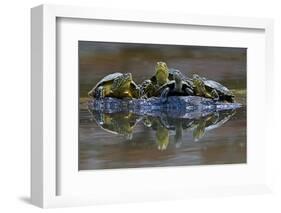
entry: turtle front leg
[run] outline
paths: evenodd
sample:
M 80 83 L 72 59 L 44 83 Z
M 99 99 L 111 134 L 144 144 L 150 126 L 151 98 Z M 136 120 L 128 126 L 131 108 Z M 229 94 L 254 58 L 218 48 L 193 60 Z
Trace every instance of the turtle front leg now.
M 142 92 L 140 87 L 135 87 L 137 88 L 132 88 L 132 94 L 133 98 L 141 98 L 142 97 L 142 93 L 144 92 Z
M 166 103 L 168 99 L 168 94 L 170 90 L 171 89 L 167 87 L 167 88 L 164 89 L 161 94 L 160 99 L 162 103 Z
M 175 134 L 174 139 L 176 148 L 177 148 L 181 147 L 182 143 L 182 123 L 180 120 L 176 125 Z
M 219 95 L 216 90 L 212 90 L 211 93 L 212 98 L 214 101 L 218 101 L 219 99 Z
M 190 88 L 185 88 L 185 90 L 186 94 L 190 95 L 194 95 L 194 91 Z
M 125 136 L 126 140 L 130 140 L 130 142 L 133 138 L 133 134 L 132 133 L 129 133 L 125 134 Z
M 142 121 L 145 126 L 149 128 L 152 126 L 152 123 L 150 119 L 146 116 L 142 118 L 144 119 Z
M 104 88 L 101 86 L 97 88 L 96 93 L 96 97 L 97 99 L 101 99 L 105 96 L 104 93 Z
M 212 118 L 210 118 L 212 123 L 215 124 L 218 122 L 220 117 L 219 118 L 219 113 L 217 111 L 210 117 Z

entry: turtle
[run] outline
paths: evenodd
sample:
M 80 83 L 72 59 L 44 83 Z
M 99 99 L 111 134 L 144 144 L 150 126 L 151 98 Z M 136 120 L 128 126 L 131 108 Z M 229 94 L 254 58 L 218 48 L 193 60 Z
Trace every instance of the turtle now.
M 151 83 L 157 85 L 161 86 L 169 81 L 174 79 L 174 74 L 177 73 L 183 81 L 185 81 L 189 83 L 190 84 L 192 84 L 192 80 L 184 75 L 180 70 L 173 68 L 168 68 L 167 64 L 164 62 L 157 62 L 157 64 L 155 70 L 155 75 L 153 75 L 150 79 Z
M 161 119 L 160 117 L 154 116 L 150 116 L 144 115 L 142 121 L 145 127 L 150 128 L 156 132 L 155 135 L 156 142 L 157 146 L 157 149 L 161 151 L 166 150 L 169 143 L 169 129 L 165 126 L 162 124 Z
M 183 141 L 183 130 L 185 129 L 189 129 L 193 127 L 194 120 L 192 119 L 172 118 L 167 115 L 169 114 L 164 113 L 159 116 L 144 116 L 142 120 L 143 123 L 146 127 L 151 128 L 155 131 L 156 131 L 156 141 L 159 150 L 165 150 L 167 147 L 170 141 L 169 142 L 170 130 L 174 135 L 174 143 L 177 149 L 178 148 L 180 147 Z
M 167 149 L 167 147 L 169 143 L 169 130 L 160 124 L 158 124 L 156 131 L 156 142 L 158 146 L 158 150 L 162 151 Z
M 169 80 L 173 80 L 174 79 L 174 75 L 177 74 L 179 78 L 183 81 L 184 81 L 192 86 L 193 86 L 193 82 L 192 79 L 189 78 L 184 75 L 180 70 L 173 68 L 169 68 Z
M 197 120 L 195 127 L 193 131 L 193 137 L 195 142 L 199 141 L 205 134 L 206 132 L 217 128 L 221 126 L 229 120 L 230 120 L 230 118 L 234 116 L 236 112 L 236 110 L 225 110 L 227 111 L 215 112 L 213 113 L 203 117 Z
M 160 87 L 161 86 L 168 82 L 169 80 L 169 70 L 167 64 L 164 62 L 157 62 L 155 69 L 155 75 L 151 78 L 151 82 L 155 84 Z
M 174 74 L 173 72 L 173 79 L 175 80 L 170 81 L 163 85 L 159 88 L 157 90 L 155 93 L 155 96 L 160 96 L 162 102 L 165 103 L 167 100 L 168 96 L 189 96 L 194 95 L 193 86 L 191 85 L 187 82 L 183 80 L 182 81 L 182 77 L 179 72 L 175 72 Z
M 156 135 L 156 142 L 158 150 L 162 151 L 167 149 L 167 147 L 169 143 L 169 129 L 164 126 L 161 122 L 161 121 L 159 117 L 147 117 L 147 120 L 148 118 L 150 124 L 149 127 L 156 131 L 155 137 Z
M 209 124 L 209 125 L 207 124 L 205 128 L 206 131 L 210 131 L 210 130 L 218 128 L 228 121 L 236 114 L 236 110 L 234 109 L 230 109 L 232 110 L 227 110 L 219 112 L 219 114 L 216 120 L 214 120 L 216 121 Z
M 192 82 L 193 81 L 195 95 L 204 97 L 209 98 L 211 98 L 216 101 L 224 101 L 232 103 L 236 102 L 235 101 L 233 93 L 227 88 L 219 83 L 215 81 L 206 79 L 207 78 L 203 78 L 196 74 L 193 74 Z
M 149 98 L 153 96 L 156 90 L 157 86 L 155 84 L 154 85 L 150 79 L 147 79 L 143 81 L 139 86 L 139 87 L 141 91 L 141 98 L 145 98 L 143 99 Z
M 197 122 L 193 131 L 193 137 L 195 142 L 199 141 L 204 136 L 206 131 L 205 132 L 205 127 L 211 124 L 219 122 L 218 121 L 219 115 L 218 113 L 215 113 L 208 115 L 204 117 L 201 117 Z
M 112 97 L 121 99 L 124 98 L 128 98 L 130 99 L 135 98 L 139 98 L 140 96 L 140 89 L 136 83 L 132 80 L 132 74 L 130 73 L 121 73 L 117 72 L 108 75 L 101 79 L 88 93 L 89 96 L 95 98 L 100 99 L 104 97 Z
M 175 133 L 174 136 L 174 143 L 176 147 L 177 148 L 181 147 L 183 140 L 183 130 L 186 129 L 192 128 L 192 125 L 194 121 L 191 119 L 173 118 L 170 117 L 166 114 L 162 114 L 160 118 L 160 121 L 163 126 L 169 130 L 171 130 Z
M 140 84 L 141 92 L 141 97 L 144 98 L 148 98 L 153 97 L 157 89 L 168 82 L 169 82 L 169 70 L 166 63 L 164 62 L 157 62 L 155 68 L 155 73 L 151 78 L 146 80 Z
M 194 88 L 192 80 L 183 75 L 180 70 L 173 68 L 168 68 L 167 64 L 164 62 L 157 62 L 155 75 L 152 76 L 149 80 L 145 80 L 142 84 L 142 88 L 143 94 L 147 97 L 157 96 L 160 94 L 156 94 L 156 92 L 159 88 L 168 83 L 171 81 L 175 80 L 175 75 L 184 82 L 185 85 L 190 85 L 188 86 Z
M 97 111 L 95 111 L 89 110 L 92 115 L 94 120 L 99 127 L 104 130 L 110 133 L 124 136 L 127 140 L 132 140 L 133 136 L 133 131 L 136 125 L 139 121 L 140 120 L 139 116 L 137 116 L 129 112 L 127 113 L 123 112 L 115 113 L 105 113 Z

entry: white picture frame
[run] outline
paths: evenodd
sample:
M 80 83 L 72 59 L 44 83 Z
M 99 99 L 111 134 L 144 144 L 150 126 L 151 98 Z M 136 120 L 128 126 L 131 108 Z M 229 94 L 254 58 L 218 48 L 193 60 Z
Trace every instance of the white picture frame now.
M 58 140 L 57 123 L 58 112 L 57 91 L 60 83 L 57 78 L 57 71 L 58 67 L 57 62 L 57 22 L 59 18 L 70 19 L 109 21 L 140 23 L 151 23 L 158 25 L 169 27 L 176 26 L 197 26 L 211 28 L 223 28 L 229 31 L 236 29 L 248 29 L 259 30 L 263 32 L 264 50 L 264 68 L 261 68 L 261 76 L 266 76 L 266 79 L 259 78 L 257 82 L 263 82 L 267 94 L 273 87 L 272 83 L 273 63 L 273 21 L 270 19 L 231 17 L 222 17 L 212 16 L 165 13 L 158 12 L 117 10 L 96 8 L 90 8 L 67 6 L 42 5 L 31 9 L 31 39 L 32 43 L 31 48 L 32 60 L 31 67 L 32 79 L 31 128 L 32 132 L 31 137 L 31 199 L 32 203 L 43 208 L 50 207 L 84 205 L 88 205 L 100 203 L 107 203 L 150 200 L 158 200 L 188 197 L 239 194 L 247 194 L 269 192 L 271 185 L 270 181 L 271 175 L 269 161 L 264 162 L 263 168 L 257 168 L 258 173 L 264 173 L 264 176 L 251 184 L 249 182 L 238 182 L 219 184 L 208 187 L 204 186 L 200 187 L 199 183 L 194 183 L 194 188 L 183 187 L 182 189 L 175 185 L 171 185 L 164 190 L 154 187 L 155 193 L 146 193 L 139 194 L 137 189 L 135 193 L 132 191 L 124 191 L 122 196 L 115 192 L 106 191 L 100 197 L 81 193 L 78 195 L 58 195 L 58 175 L 61 169 L 57 162 L 60 157 L 58 151 L 57 138 Z M 264 95 L 264 103 L 260 109 L 263 110 L 265 106 L 270 108 L 273 104 L 274 100 L 270 95 Z M 260 133 L 264 140 L 262 147 L 268 146 L 270 131 L 268 127 L 263 133 Z M 167 174 L 167 169 L 155 171 L 151 168 L 147 173 L 154 175 L 163 175 Z M 210 171 L 206 168 L 199 173 L 206 176 Z M 130 175 L 140 176 L 141 174 L 137 171 L 131 172 L 130 170 Z M 173 169 L 177 172 L 184 172 L 185 167 Z M 128 170 L 118 171 L 124 175 L 129 174 Z M 268 157 L 268 152 L 260 150 L 262 155 Z M 171 191 L 176 196 L 163 196 Z M 255 101 L 255 97 L 248 94 L 250 101 Z M 268 115 L 264 112 L 264 119 L 270 119 Z M 106 174 L 99 174 L 100 178 Z M 77 190 L 73 185 L 73 189 Z M 169 178 L 176 178 L 172 176 Z

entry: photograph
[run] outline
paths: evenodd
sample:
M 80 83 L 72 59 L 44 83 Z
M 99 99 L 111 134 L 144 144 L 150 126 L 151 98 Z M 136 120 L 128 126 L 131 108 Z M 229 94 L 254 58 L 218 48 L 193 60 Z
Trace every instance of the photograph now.
M 86 41 L 79 40 L 78 45 L 79 95 L 78 100 L 79 112 L 78 167 L 79 171 L 84 170 L 118 169 L 187 166 L 235 164 L 247 164 L 247 48 L 162 44 L 129 43 Z

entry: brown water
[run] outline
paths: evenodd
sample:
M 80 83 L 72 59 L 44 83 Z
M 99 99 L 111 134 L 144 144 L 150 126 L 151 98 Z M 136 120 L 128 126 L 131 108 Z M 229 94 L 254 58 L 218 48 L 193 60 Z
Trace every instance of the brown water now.
M 134 45 L 111 43 L 79 42 L 80 113 L 79 138 L 79 170 L 150 167 L 167 166 L 202 165 L 219 164 L 246 163 L 246 57 L 246 50 L 239 48 L 223 48 L 153 45 Z M 189 120 L 178 119 L 170 120 L 163 124 L 162 118 L 144 117 L 128 114 L 106 114 L 94 115 L 87 110 L 87 93 L 101 78 L 110 73 L 118 71 L 132 73 L 134 81 L 139 83 L 152 76 L 156 61 L 165 61 L 169 67 L 180 69 L 185 75 L 189 76 L 193 73 L 218 81 L 234 91 L 238 102 L 242 103 L 243 107 L 234 111 L 221 113 L 215 116 L 211 115 L 193 118 Z M 218 125 L 221 119 L 225 119 L 224 123 Z

